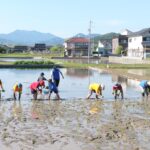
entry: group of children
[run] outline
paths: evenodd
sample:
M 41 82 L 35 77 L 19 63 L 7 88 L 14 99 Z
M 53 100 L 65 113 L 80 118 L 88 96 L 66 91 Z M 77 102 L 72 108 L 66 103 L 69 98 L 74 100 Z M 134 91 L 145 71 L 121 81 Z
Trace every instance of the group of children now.
M 90 84 L 89 89 L 90 91 L 88 96 L 87 97 L 88 100 L 94 92 L 96 96 L 96 99 L 103 98 L 102 92 L 105 88 L 105 85 L 96 83 L 92 83 L 94 84 Z M 123 99 L 123 89 L 121 85 L 122 84 L 117 83 L 113 86 L 113 90 L 112 94 L 113 94 L 115 99 L 117 99 L 121 94 L 121 99 Z
M 54 92 L 56 94 L 58 101 L 60 98 L 58 91 L 58 88 L 60 80 L 60 75 L 61 75 L 63 79 L 64 77 L 62 73 L 59 69 L 60 68 L 54 67 L 52 71 L 51 79 L 48 79 L 48 80 L 44 77 L 44 73 L 42 72 L 39 77 L 37 81 L 30 84 L 30 89 L 33 96 L 33 100 L 34 99 L 36 100 L 39 93 L 42 93 L 42 90 L 44 94 L 49 94 L 49 100 L 50 98 L 52 93 Z M 23 91 L 23 85 L 20 83 L 16 83 L 13 87 L 13 96 L 14 100 L 18 99 L 19 100 L 21 99 L 22 89 Z M 5 92 L 5 91 L 3 87 L 2 81 L 0 79 L 0 100 L 1 98 L 1 92 Z M 47 87 L 46 85 L 45 87 L 45 81 L 49 82 L 48 83 Z M 17 97 L 18 94 L 18 98 Z
M 54 67 L 52 71 L 51 79 L 48 79 L 48 80 L 44 77 L 44 73 L 42 72 L 39 77 L 37 81 L 30 84 L 30 89 L 34 99 L 36 100 L 39 93 L 42 93 L 42 90 L 44 94 L 48 94 L 49 95 L 48 98 L 50 99 L 53 92 L 56 94 L 58 100 L 60 100 L 60 98 L 58 88 L 60 80 L 60 75 L 61 75 L 63 79 L 64 77 L 61 71 L 56 67 Z M 103 98 L 102 92 L 105 88 L 105 85 L 96 83 L 93 83 L 89 85 L 89 94 L 87 97 L 88 100 L 94 92 L 96 96 L 96 99 Z M 113 86 L 112 91 L 113 91 L 112 94 L 113 94 L 115 99 L 119 98 L 121 95 L 121 99 L 125 98 L 124 97 L 122 85 L 119 83 L 117 83 Z M 150 92 L 150 81 L 146 80 L 142 80 L 139 85 L 140 85 L 141 91 L 143 97 L 148 96 Z M 23 86 L 20 82 L 19 84 L 15 84 L 13 87 L 13 96 L 16 101 L 17 97 L 16 99 L 16 93 L 18 93 L 18 100 L 22 99 L 21 98 L 22 90 L 23 90 Z M 4 88 L 3 87 L 2 81 L 0 79 L 0 100 L 1 98 L 1 92 L 5 92 Z M 48 83 L 47 86 L 45 86 L 45 81 L 49 82 Z
M 38 78 L 37 82 L 30 83 L 32 84 L 30 86 L 31 92 L 33 95 L 33 99 L 35 99 L 36 101 L 38 94 L 38 93 L 42 93 L 42 90 L 44 94 L 49 94 L 49 97 L 48 98 L 50 99 L 52 93 L 54 92 L 56 95 L 58 100 L 60 100 L 59 91 L 58 93 L 58 88 L 60 80 L 60 75 L 61 75 L 63 79 L 64 77 L 61 71 L 55 66 L 54 67 L 52 71 L 51 79 L 48 79 L 48 80 L 44 77 L 44 73 L 43 72 L 41 73 L 39 78 Z M 48 85 L 46 87 L 45 85 L 45 81 L 48 81 Z
M 100 95 L 100 98 L 104 97 L 102 96 L 102 92 L 105 88 L 106 87 L 102 84 L 101 84 L 93 83 L 95 84 L 90 84 L 89 88 L 90 92 L 88 96 L 87 97 L 88 100 L 94 92 L 96 96 L 96 99 L 98 99 Z M 146 80 L 142 80 L 142 82 L 141 80 L 139 84 L 141 91 L 142 97 L 145 97 L 146 96 L 147 98 L 150 93 L 150 81 Z M 122 85 L 119 83 L 117 83 L 113 86 L 112 91 L 113 91 L 112 94 L 113 94 L 115 99 L 119 98 L 120 96 L 122 100 L 124 97 Z

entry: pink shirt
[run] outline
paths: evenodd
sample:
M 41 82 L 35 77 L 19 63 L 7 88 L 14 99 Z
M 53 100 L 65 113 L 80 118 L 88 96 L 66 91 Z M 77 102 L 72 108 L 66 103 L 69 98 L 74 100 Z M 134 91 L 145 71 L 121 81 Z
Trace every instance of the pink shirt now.
M 31 91 L 32 90 L 36 90 L 39 86 L 39 82 L 33 82 L 30 86 Z

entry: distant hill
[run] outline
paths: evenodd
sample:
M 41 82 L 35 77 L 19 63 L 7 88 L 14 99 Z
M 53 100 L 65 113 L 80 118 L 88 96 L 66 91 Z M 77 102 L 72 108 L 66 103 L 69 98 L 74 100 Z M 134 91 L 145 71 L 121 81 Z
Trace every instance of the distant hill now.
M 83 34 L 84 33 L 79 33 L 74 36 L 72 37 L 80 37 L 89 38 L 89 35 Z M 99 34 L 91 34 L 91 36 L 90 34 L 91 38 L 93 38 L 101 35 Z
M 117 36 L 118 35 L 120 34 L 118 33 L 110 32 L 112 33 L 102 34 L 91 34 L 91 38 L 93 39 L 95 43 L 98 43 L 99 40 L 104 40 L 111 41 L 113 37 Z M 80 37 L 89 38 L 89 35 L 86 35 L 82 33 L 79 33 L 74 36 L 72 37 Z
M 30 46 L 35 44 L 36 43 L 47 43 L 45 44 L 50 45 L 63 44 L 64 40 L 65 39 L 61 38 L 49 33 L 43 33 L 35 31 L 18 30 L 15 31 L 7 34 L 0 34 L 0 43 L 5 44 L 23 45 L 30 45 Z
M 116 33 L 113 32 L 105 34 L 98 36 L 94 37 L 94 41 L 97 42 L 100 40 L 112 40 L 112 38 L 119 35 L 119 33 Z

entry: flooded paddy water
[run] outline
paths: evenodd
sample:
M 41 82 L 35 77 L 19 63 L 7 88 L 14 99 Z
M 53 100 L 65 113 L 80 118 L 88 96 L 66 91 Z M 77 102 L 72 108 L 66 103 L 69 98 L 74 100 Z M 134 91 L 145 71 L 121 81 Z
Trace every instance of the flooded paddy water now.
M 0 143 L 1 149 L 16 150 L 31 150 L 38 149 L 47 150 L 51 149 L 58 150 L 98 150 L 102 149 L 119 150 L 123 149 L 134 150 L 142 150 L 149 149 L 150 133 L 150 108 L 149 99 L 142 100 L 139 90 L 137 81 L 109 74 L 102 71 L 98 71 L 78 69 L 62 69 L 65 78 L 61 79 L 59 88 L 60 94 L 63 100 L 61 101 L 49 100 L 37 101 L 31 100 L 31 96 L 29 86 L 31 82 L 36 81 L 41 72 L 45 72 L 45 77 L 50 78 L 50 69 L 18 70 L 20 69 L 0 69 L 0 77 L 2 80 L 6 92 L 2 94 L 2 99 L 0 102 Z M 88 85 L 93 82 L 104 83 L 106 88 L 103 94 L 105 99 L 101 100 L 97 100 L 93 99 L 89 100 L 84 99 L 88 93 Z M 122 84 L 125 95 L 125 100 L 115 100 L 112 95 L 112 85 L 118 81 Z M 12 96 L 12 85 L 17 82 L 23 83 L 23 92 L 21 101 L 15 101 L 11 100 Z M 45 95 L 38 98 L 46 99 Z M 52 98 L 55 99 L 54 95 Z

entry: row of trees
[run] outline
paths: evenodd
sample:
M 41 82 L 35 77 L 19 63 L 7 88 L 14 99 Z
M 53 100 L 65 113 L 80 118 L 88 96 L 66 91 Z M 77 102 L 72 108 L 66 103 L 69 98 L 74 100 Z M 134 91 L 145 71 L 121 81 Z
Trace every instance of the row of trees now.
M 54 45 L 56 46 L 52 46 L 49 50 L 54 53 L 59 52 L 61 53 L 64 52 L 64 47 L 61 45 Z M 4 47 L 0 47 L 0 53 L 6 53 L 7 51 Z
M 60 53 L 64 52 L 64 47 L 61 45 L 56 45 L 54 46 L 53 46 L 49 49 L 50 51 L 55 53 L 56 52 L 60 52 Z

